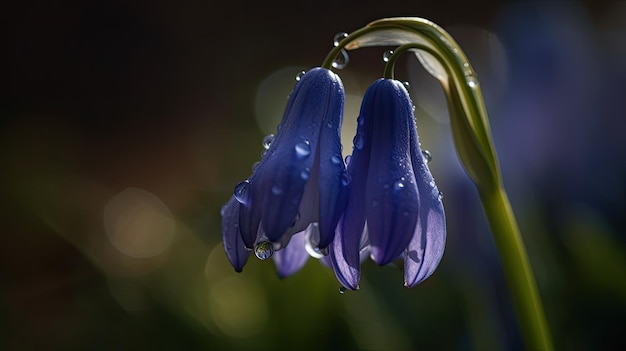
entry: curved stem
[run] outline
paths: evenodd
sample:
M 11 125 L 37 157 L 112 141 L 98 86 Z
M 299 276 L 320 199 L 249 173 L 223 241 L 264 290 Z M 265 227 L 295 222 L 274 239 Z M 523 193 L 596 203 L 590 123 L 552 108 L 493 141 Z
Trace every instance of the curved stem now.
M 377 27 L 366 26 L 351 33 L 343 39 L 334 47 L 329 51 L 321 65 L 322 69 L 323 68 L 331 69 L 333 61 L 337 58 L 341 51 L 347 45 L 356 39 L 366 34 L 377 31 L 387 28 L 392 28 L 395 26 L 386 26 L 382 25 Z
M 385 66 L 384 73 L 384 77 L 388 79 L 394 79 L 394 72 L 395 64 L 398 59 L 402 54 L 411 49 L 417 49 L 428 52 L 430 54 L 441 62 L 443 61 L 442 57 L 433 49 L 423 44 L 415 43 L 409 43 L 400 46 L 394 50 L 392 54 L 389 58 Z M 444 66 L 448 75 L 450 74 L 447 67 Z

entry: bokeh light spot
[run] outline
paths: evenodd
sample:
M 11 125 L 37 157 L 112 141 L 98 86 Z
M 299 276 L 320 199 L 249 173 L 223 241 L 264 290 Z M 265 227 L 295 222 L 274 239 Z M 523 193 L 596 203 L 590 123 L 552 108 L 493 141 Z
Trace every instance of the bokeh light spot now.
M 164 203 L 151 193 L 137 188 L 127 188 L 112 198 L 105 206 L 103 216 L 105 230 L 112 245 L 123 254 L 136 258 L 144 258 L 156 256 L 166 251 L 173 241 L 175 234 L 175 222 L 172 214 Z

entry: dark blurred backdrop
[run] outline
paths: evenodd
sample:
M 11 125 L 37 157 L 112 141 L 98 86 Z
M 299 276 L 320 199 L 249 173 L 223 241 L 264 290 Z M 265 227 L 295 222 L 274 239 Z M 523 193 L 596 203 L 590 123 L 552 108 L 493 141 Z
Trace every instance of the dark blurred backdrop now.
M 237 182 L 247 177 L 262 151 L 261 139 L 275 128 L 298 71 L 320 65 L 338 32 L 355 30 L 375 19 L 394 16 L 426 17 L 450 31 L 468 55 L 479 75 L 507 187 L 536 275 L 558 350 L 595 350 L 621 343 L 626 320 L 626 245 L 624 225 L 626 126 L 623 104 L 626 79 L 626 2 L 349 2 L 219 2 L 185 1 L 23 1 L 2 6 L 6 37 L 0 137 L 1 192 L 0 261 L 0 350 L 292 350 L 325 349 L 364 350 L 523 350 L 502 272 L 475 189 L 463 172 L 453 150 L 442 92 L 414 58 L 407 57 L 398 69 L 399 79 L 410 81 L 422 145 L 433 153 L 431 169 L 443 193 L 448 219 L 448 246 L 438 271 L 415 289 L 403 288 L 401 270 L 365 263 L 360 291 L 340 295 L 332 271 L 311 259 L 300 273 L 280 281 L 271 262 L 251 260 L 240 275 L 229 266 L 220 243 L 220 210 Z M 382 47 L 354 51 L 347 68 L 339 72 L 347 89 L 344 151 L 348 152 L 361 95 L 372 81 L 382 75 Z

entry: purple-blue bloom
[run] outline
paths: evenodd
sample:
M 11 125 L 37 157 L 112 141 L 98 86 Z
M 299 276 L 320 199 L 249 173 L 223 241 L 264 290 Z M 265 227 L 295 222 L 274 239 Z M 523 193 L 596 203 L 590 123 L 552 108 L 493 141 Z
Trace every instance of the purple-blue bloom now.
M 309 255 L 302 247 L 309 246 L 312 252 L 324 252 L 333 240 L 337 223 L 346 203 L 348 179 L 343 160 L 340 136 L 344 103 L 344 90 L 340 78 L 330 70 L 318 67 L 310 70 L 300 77 L 289 97 L 283 118 L 271 143 L 250 177 L 236 186 L 232 197 L 223 209 L 222 226 L 223 240 L 227 256 L 236 271 L 241 271 L 252 249 L 260 260 L 274 257 L 280 277 L 290 275 L 303 266 Z M 293 236 L 293 245 L 287 246 Z
M 404 261 L 404 285 L 411 288 L 430 276 L 434 271 L 443 255 L 446 233 L 444 212 L 440 193 L 436 186 L 420 147 L 413 114 L 413 105 L 407 91 L 401 82 L 389 79 L 379 79 L 370 86 L 363 99 L 351 158 L 347 168 L 351 180 L 347 205 L 337 227 L 335 238 L 330 250 L 330 262 L 340 283 L 347 289 L 358 289 L 361 259 L 360 254 L 363 250 L 369 250 L 371 259 L 379 265 L 385 265 L 401 257 Z

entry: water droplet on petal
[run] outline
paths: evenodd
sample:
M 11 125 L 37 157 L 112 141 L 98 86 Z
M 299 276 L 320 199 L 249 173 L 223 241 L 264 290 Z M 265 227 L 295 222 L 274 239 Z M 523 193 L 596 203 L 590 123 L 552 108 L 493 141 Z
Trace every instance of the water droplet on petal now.
M 424 158 L 426 164 L 430 163 L 432 160 L 432 154 L 427 150 L 422 150 L 422 154 Z
M 300 172 L 300 177 L 304 180 L 308 180 L 310 176 L 310 169 L 311 168 L 307 167 Z
M 304 142 L 297 143 L 295 146 L 296 156 L 300 158 L 308 157 L 311 152 L 311 148 L 310 145 L 308 141 L 302 141 Z
M 434 181 L 430 181 L 429 184 L 430 186 L 434 188 L 436 184 L 435 183 Z
M 404 188 L 405 186 L 405 184 L 403 182 L 399 180 L 394 183 L 394 189 L 396 190 L 400 190 Z
M 341 185 L 346 186 L 348 185 L 350 181 L 346 173 L 345 173 L 340 176 Z
M 266 260 L 272 257 L 274 253 L 274 247 L 271 242 L 267 241 L 262 241 L 264 242 L 260 242 L 255 246 L 254 251 L 256 257 L 261 260 Z
M 383 53 L 383 61 L 385 62 L 389 62 L 390 59 L 394 52 L 393 50 L 388 50 Z
M 354 136 L 353 142 L 354 146 L 359 150 L 360 150 L 363 148 L 365 141 L 365 137 L 362 135 L 364 134 L 358 134 Z
M 300 71 L 296 76 L 295 79 L 296 81 L 300 81 L 303 76 L 305 75 L 306 71 L 302 70 L 304 71 Z
M 438 194 L 438 199 L 441 201 L 442 200 L 444 196 L 443 192 L 440 191 Z
M 234 195 L 238 202 L 242 203 L 243 204 L 247 204 L 249 197 L 248 191 L 249 185 L 250 184 L 249 180 L 244 180 L 236 185 L 234 189 Z
M 338 46 L 341 41 L 347 37 L 348 37 L 348 33 L 344 32 L 340 32 L 336 34 L 333 39 L 333 44 L 335 47 Z
M 273 142 L 275 135 L 273 134 L 268 134 L 263 138 L 262 145 L 265 150 L 269 149 L 272 142 Z
M 340 164 L 342 163 L 342 159 L 341 156 L 337 155 L 333 155 L 331 158 L 331 162 L 334 164 Z
M 271 190 L 274 195 L 279 195 L 283 193 L 283 189 L 279 186 L 277 185 L 273 185 L 275 186 L 272 186 Z
M 358 125 L 362 125 L 363 123 L 363 117 L 359 115 L 357 118 L 357 121 Z
M 346 67 L 349 62 L 349 57 L 348 53 L 345 49 L 341 49 L 340 53 L 338 55 L 332 63 L 332 67 L 338 69 L 342 69 Z
M 342 286 L 343 287 L 339 287 L 339 290 L 338 290 L 340 294 L 344 294 L 347 290 L 346 288 Z
M 254 172 L 260 163 L 258 160 L 257 162 L 253 163 L 252 168 L 252 172 Z
M 352 157 L 352 155 L 347 155 L 345 158 L 345 163 L 347 167 L 351 161 Z
M 317 229 L 313 229 L 309 228 L 305 233 L 305 249 L 310 256 L 317 259 L 324 257 L 323 252 L 319 249 L 318 244 L 319 236 L 319 232 Z

